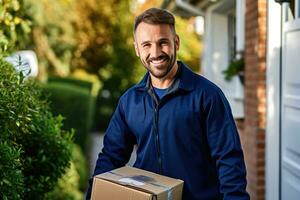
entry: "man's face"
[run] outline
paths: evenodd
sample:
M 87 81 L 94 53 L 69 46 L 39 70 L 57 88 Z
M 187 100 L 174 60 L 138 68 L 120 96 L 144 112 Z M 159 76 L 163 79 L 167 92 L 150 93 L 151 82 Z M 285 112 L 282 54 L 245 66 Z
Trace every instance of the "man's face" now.
M 137 55 L 147 70 L 156 78 L 161 79 L 167 76 L 173 67 L 176 61 L 176 53 L 179 48 L 179 39 L 177 35 L 172 31 L 170 26 L 165 24 L 149 24 L 142 22 L 138 25 L 135 34 L 135 50 Z

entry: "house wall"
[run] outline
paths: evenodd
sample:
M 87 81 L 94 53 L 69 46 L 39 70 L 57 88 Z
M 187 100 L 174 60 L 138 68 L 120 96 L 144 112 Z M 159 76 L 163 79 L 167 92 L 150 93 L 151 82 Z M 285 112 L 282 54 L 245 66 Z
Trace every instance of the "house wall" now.
M 205 13 L 205 21 L 204 50 L 202 57 L 202 74 L 207 78 L 212 81 L 220 87 L 224 93 L 228 100 L 231 106 L 232 110 L 233 116 L 240 119 L 244 117 L 243 101 L 244 95 L 243 87 L 238 77 L 233 77 L 231 81 L 225 81 L 223 72 L 227 67 L 230 61 L 229 54 L 228 27 L 228 13 L 232 12 L 236 8 L 233 2 L 231 6 L 226 5 L 230 2 L 235 0 L 226 0 L 228 1 L 221 2 L 209 7 Z M 244 33 L 239 30 L 237 33 L 237 42 L 240 48 L 237 50 L 242 50 L 243 40 L 242 38 Z
M 237 123 L 240 130 L 240 134 L 245 156 L 245 160 L 247 168 L 248 191 L 250 194 L 252 200 L 260 200 L 265 199 L 265 141 L 266 119 L 266 40 L 267 26 L 266 22 L 267 18 L 267 4 L 266 0 L 259 0 L 255 1 L 251 0 L 246 0 L 245 34 L 245 89 L 244 87 L 245 95 L 244 103 L 245 115 L 244 121 L 239 120 Z

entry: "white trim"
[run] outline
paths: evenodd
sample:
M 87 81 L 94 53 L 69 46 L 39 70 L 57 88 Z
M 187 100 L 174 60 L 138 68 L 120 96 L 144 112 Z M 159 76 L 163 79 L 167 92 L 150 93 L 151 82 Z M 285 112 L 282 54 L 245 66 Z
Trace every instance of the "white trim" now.
M 267 37 L 267 67 L 266 71 L 267 85 L 267 111 L 266 140 L 266 159 L 265 173 L 266 187 L 266 200 L 280 200 L 279 191 L 280 187 L 279 176 L 280 149 L 280 80 L 280 63 L 281 33 L 282 31 L 280 26 L 281 22 L 281 6 L 273 0 L 268 0 L 268 7 L 267 30 L 268 30 Z
M 239 0 L 237 1 L 236 2 L 236 38 L 237 36 L 236 45 L 237 51 L 244 51 L 245 46 L 245 0 Z

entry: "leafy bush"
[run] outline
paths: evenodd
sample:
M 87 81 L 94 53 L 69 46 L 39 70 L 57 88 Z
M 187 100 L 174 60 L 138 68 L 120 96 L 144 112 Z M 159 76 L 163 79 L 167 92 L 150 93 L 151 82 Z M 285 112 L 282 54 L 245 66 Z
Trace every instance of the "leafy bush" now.
M 79 200 L 83 199 L 84 192 L 85 192 L 88 181 L 88 169 L 87 165 L 86 160 L 82 152 L 80 147 L 76 144 L 75 143 L 72 153 L 71 167 L 67 170 L 66 174 L 60 179 L 58 184 L 53 191 L 48 194 L 47 195 L 46 199 L 49 200 Z
M 66 173 L 59 181 L 57 185 L 53 191 L 47 194 L 46 198 L 44 199 L 49 200 L 82 200 L 83 198 L 83 193 L 78 189 L 79 187 L 79 182 L 80 176 L 73 161 L 72 160 L 71 164 Z
M 74 164 L 75 168 L 79 175 L 79 189 L 84 192 L 86 189 L 88 181 L 89 175 L 89 167 L 87 163 L 86 159 L 81 149 L 78 145 L 74 145 L 73 151 L 72 154 L 72 161 Z
M 91 114 L 94 109 L 93 107 L 94 105 L 92 97 L 89 90 L 83 87 L 74 85 L 74 84 L 55 82 L 50 82 L 43 86 L 45 95 L 47 95 L 49 99 L 51 109 L 54 114 L 62 114 L 65 118 L 64 128 L 68 129 L 73 128 L 76 130 L 75 138 L 75 142 L 81 146 L 83 150 L 86 150 L 86 146 L 88 141 L 88 136 L 90 127 L 92 122 L 92 118 Z
M 9 199 L 21 199 L 21 195 L 22 197 L 24 193 L 24 177 L 21 170 L 20 154 L 20 150 L 10 145 L 5 141 L 6 142 L 2 141 L 0 143 L 0 198 L 4 200 Z
M 10 176 L 17 179 L 13 181 L 6 179 L 7 181 L 1 179 L 1 184 L 13 185 L 17 185 L 17 191 L 7 191 L 7 187 L 0 187 L 1 198 L 14 199 L 43 199 L 46 193 L 53 190 L 59 179 L 65 172 L 71 159 L 72 141 L 73 132 L 67 132 L 62 129 L 62 116 L 54 117 L 48 107 L 47 102 L 41 99 L 41 93 L 39 88 L 35 85 L 33 81 L 24 81 L 21 75 L 16 72 L 13 67 L 4 60 L 0 59 L 0 119 L 0 136 L 1 150 L 7 152 L 0 155 L 3 160 L 4 166 L 1 165 L 0 174 L 7 177 L 7 164 L 11 163 Z M 22 198 L 15 197 L 18 193 Z

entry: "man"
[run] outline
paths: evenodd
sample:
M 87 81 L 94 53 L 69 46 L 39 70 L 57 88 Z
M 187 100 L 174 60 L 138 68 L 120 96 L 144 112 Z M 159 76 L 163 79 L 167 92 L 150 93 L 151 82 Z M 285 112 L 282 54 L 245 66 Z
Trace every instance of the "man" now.
M 229 104 L 221 90 L 215 85 L 203 77 L 194 73 L 183 63 L 176 60 L 176 54 L 179 49 L 180 41 L 174 26 L 174 16 L 165 10 L 154 8 L 147 10 L 136 18 L 134 28 L 135 52 L 148 72 L 140 83 L 131 88 L 121 96 L 117 107 L 112 117 L 104 138 L 104 147 L 98 158 L 94 174 L 95 175 L 124 166 L 129 160 L 134 145 L 137 144 L 137 157 L 134 167 L 143 169 L 168 176 L 184 180 L 183 200 L 212 200 L 223 199 L 227 200 L 242 199 L 250 199 L 246 189 L 246 173 L 243 155 L 238 134 Z M 86 198 L 90 197 L 91 184 Z

